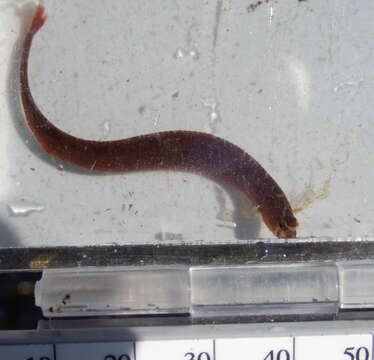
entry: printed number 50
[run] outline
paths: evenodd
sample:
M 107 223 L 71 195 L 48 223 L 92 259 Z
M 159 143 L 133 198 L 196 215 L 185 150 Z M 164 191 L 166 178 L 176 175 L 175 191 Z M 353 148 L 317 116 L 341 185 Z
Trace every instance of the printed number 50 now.
M 349 357 L 349 360 L 369 360 L 369 350 L 365 347 L 360 347 L 355 350 L 355 347 L 347 347 L 343 353 Z

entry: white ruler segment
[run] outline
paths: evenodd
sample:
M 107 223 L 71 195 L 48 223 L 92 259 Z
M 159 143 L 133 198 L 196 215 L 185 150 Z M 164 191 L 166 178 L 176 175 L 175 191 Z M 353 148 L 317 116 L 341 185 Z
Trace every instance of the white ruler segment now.
M 315 336 L 236 338 L 173 340 L 142 341 L 130 342 L 69 343 L 38 345 L 0 345 L 0 360 L 79 360 L 83 359 L 96 360 L 234 360 L 352 360 L 373 360 L 373 336 L 369 334 L 362 335 L 337 335 Z

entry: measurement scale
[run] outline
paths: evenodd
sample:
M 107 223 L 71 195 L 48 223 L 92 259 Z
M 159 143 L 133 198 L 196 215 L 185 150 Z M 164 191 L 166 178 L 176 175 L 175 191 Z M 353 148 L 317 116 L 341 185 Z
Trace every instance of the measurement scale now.
M 370 309 L 374 308 L 374 261 L 359 261 L 323 262 L 281 264 L 274 263 L 216 266 L 162 266 L 53 269 L 44 270 L 41 278 L 35 285 L 35 299 L 47 320 L 41 320 L 37 331 L 0 332 L 0 359 L 50 360 L 79 359 L 122 360 L 212 360 L 241 359 L 266 360 L 312 360 L 316 359 L 373 360 L 374 322 Z M 295 321 L 306 317 L 312 319 L 325 318 L 331 321 Z M 283 317 L 294 322 L 275 322 Z M 161 319 L 167 325 L 161 326 L 156 323 Z M 169 319 L 174 319 L 174 326 L 168 325 Z M 148 326 L 140 326 L 148 318 Z M 268 323 L 252 323 L 266 319 Z M 222 319 L 229 323 L 222 325 Z
M 15 334 L 5 333 L 1 334 L 1 343 L 9 343 L 0 347 L 1 359 L 66 360 L 90 359 L 95 360 L 223 360 L 237 359 L 270 360 L 312 360 L 316 359 L 371 360 L 373 355 L 373 343 L 374 321 L 342 321 L 340 322 L 312 322 L 268 324 L 216 325 L 116 328 L 42 330 Z

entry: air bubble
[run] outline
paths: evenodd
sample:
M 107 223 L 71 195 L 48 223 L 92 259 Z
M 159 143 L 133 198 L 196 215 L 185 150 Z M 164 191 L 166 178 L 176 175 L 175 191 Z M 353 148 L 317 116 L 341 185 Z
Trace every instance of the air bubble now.
M 183 49 L 179 48 L 180 49 L 177 49 L 174 55 L 174 58 L 184 58 L 185 54 L 185 51 Z
M 192 59 L 196 60 L 199 59 L 199 54 L 197 50 L 193 49 L 189 51 L 189 55 L 193 58 Z
M 211 134 L 216 132 L 217 123 L 220 121 L 220 117 L 216 100 L 213 98 L 209 97 L 201 100 L 204 106 L 210 108 L 209 117 L 209 126 Z
M 153 126 L 156 127 L 158 126 L 159 118 L 161 117 L 157 116 L 154 118 Z
M 211 122 L 215 122 L 218 118 L 218 113 L 214 111 L 213 110 L 210 114 L 210 118 Z
M 111 130 L 110 122 L 106 120 L 106 121 L 103 122 L 103 135 L 104 137 L 108 136 Z
M 34 212 L 40 212 L 44 210 L 45 208 L 43 205 L 36 203 L 24 200 L 17 200 L 8 204 L 8 208 L 11 216 L 26 216 Z
M 198 60 L 200 55 L 196 48 L 188 48 L 186 49 L 178 48 L 174 54 L 173 57 L 177 59 L 181 59 L 186 57 L 188 56 L 192 58 L 194 60 Z
M 269 11 L 269 23 L 271 26 L 272 22 L 274 15 L 274 7 L 272 6 L 270 6 Z

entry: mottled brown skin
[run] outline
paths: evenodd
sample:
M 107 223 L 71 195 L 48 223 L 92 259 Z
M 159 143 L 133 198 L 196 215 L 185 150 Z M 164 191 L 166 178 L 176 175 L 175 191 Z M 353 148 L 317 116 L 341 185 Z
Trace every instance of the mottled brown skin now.
M 116 141 L 93 141 L 81 139 L 70 135 L 60 130 L 47 120 L 38 108 L 33 99 L 30 91 L 28 79 L 28 58 L 33 37 L 45 22 L 44 6 L 39 4 L 36 9 L 32 22 L 24 40 L 20 74 L 21 96 L 26 119 L 29 127 L 38 141 L 48 153 L 66 162 L 72 163 L 90 171 L 105 172 L 120 172 L 167 169 L 195 172 L 232 185 L 240 190 L 253 202 L 260 212 L 266 225 L 278 238 L 296 238 L 296 229 L 298 225 L 286 196 L 278 185 L 256 160 L 240 148 L 225 140 L 206 133 L 187 131 L 169 131 L 144 135 Z

